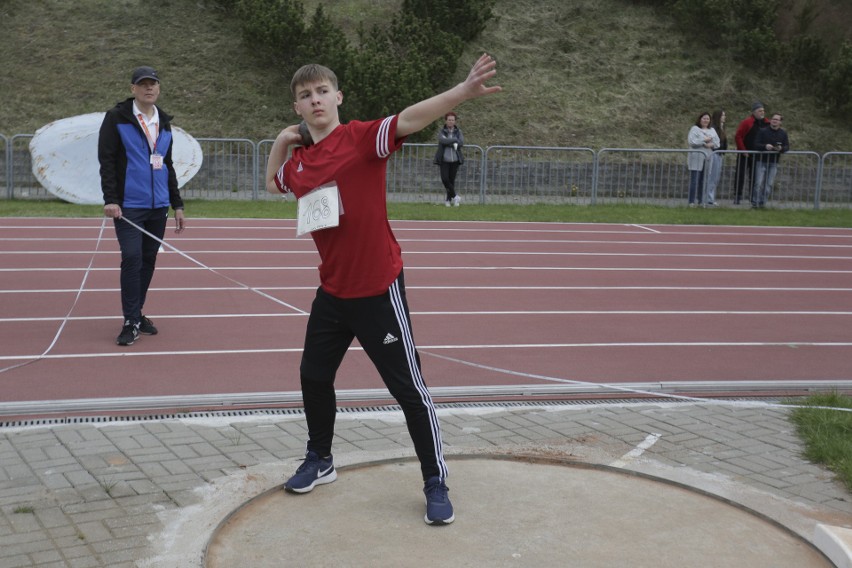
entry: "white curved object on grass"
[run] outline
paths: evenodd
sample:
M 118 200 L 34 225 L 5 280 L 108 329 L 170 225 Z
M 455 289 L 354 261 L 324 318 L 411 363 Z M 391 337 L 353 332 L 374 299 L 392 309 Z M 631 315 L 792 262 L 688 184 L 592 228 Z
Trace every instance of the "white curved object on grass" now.
M 63 200 L 77 204 L 103 204 L 98 159 L 98 138 L 100 128 L 106 113 L 101 112 L 74 116 L 54 121 L 38 129 L 30 143 L 33 175 L 50 192 Z M 200 169 L 203 159 L 201 147 L 197 140 L 180 128 L 172 125 L 173 143 L 172 156 L 179 188 L 187 183 Z

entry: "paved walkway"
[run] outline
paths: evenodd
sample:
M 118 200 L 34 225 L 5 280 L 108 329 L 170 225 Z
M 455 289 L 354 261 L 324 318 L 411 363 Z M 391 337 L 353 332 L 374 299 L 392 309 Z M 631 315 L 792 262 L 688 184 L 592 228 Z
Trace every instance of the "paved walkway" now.
M 783 408 L 741 403 L 735 405 L 664 403 L 442 406 L 440 412 L 451 473 L 449 484 L 458 516 L 448 527 L 429 527 L 422 522 L 422 494 L 407 432 L 399 411 L 340 412 L 334 458 L 341 471 L 338 481 L 305 496 L 289 496 L 275 490 L 300 463 L 306 432 L 303 416 L 297 411 L 264 415 L 246 412 L 217 416 L 0 428 L 0 567 L 172 567 L 227 566 L 216 553 L 251 542 L 244 538 L 227 541 L 237 519 L 258 523 L 255 532 L 294 537 L 287 524 L 272 520 L 280 509 L 260 507 L 271 499 L 285 504 L 340 502 L 328 525 L 337 534 L 361 533 L 350 549 L 349 565 L 360 566 L 363 552 L 381 540 L 386 554 L 368 564 L 403 566 L 423 561 L 419 556 L 393 556 L 410 550 L 405 535 L 413 542 L 475 538 L 476 520 L 511 495 L 519 512 L 526 504 L 539 514 L 526 523 L 507 522 L 515 536 L 526 527 L 539 539 L 555 539 L 575 550 L 571 566 L 620 565 L 611 555 L 617 548 L 638 549 L 629 538 L 643 538 L 642 547 L 655 545 L 640 532 L 652 518 L 694 527 L 712 542 L 714 526 L 731 525 L 717 516 L 736 511 L 786 538 L 786 544 L 820 560 L 812 565 L 851 567 L 852 497 L 826 470 L 801 459 L 802 446 Z M 387 535 L 358 523 L 350 501 L 356 494 L 397 532 L 399 550 L 387 550 Z M 246 566 L 311 566 L 312 562 L 283 541 L 278 557 L 265 563 L 238 553 Z M 689 498 L 703 499 L 708 512 L 684 519 L 683 486 L 694 489 Z M 655 565 L 634 561 L 631 566 L 667 566 L 658 559 L 682 538 L 673 533 L 656 544 Z M 368 464 L 378 480 L 392 470 L 392 480 L 411 478 L 410 495 L 394 483 L 370 483 Z M 456 565 L 481 566 L 475 547 L 455 551 Z M 536 550 L 533 546 L 507 554 L 505 565 L 516 566 Z M 553 475 L 554 464 L 564 469 L 564 484 L 536 482 L 540 475 Z M 527 463 L 532 481 L 525 485 L 515 471 L 499 476 L 500 471 Z M 552 488 L 587 497 L 573 508 Z M 598 504 L 605 513 L 565 517 Z M 432 546 L 435 553 L 452 550 L 453 542 Z M 614 495 L 613 475 L 628 488 Z M 709 550 L 731 553 L 721 541 Z M 477 467 L 493 476 L 476 476 Z M 259 495 L 236 515 L 231 513 Z

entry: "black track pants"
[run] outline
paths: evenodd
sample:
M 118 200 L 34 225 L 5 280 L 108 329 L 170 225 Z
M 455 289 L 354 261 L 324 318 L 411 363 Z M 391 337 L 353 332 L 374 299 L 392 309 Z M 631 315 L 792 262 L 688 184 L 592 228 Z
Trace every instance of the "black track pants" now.
M 153 275 L 160 243 L 121 219 L 114 219 L 115 230 L 121 251 L 121 264 L 120 277 L 123 318 L 132 322 L 140 322 L 147 294 Z M 122 215 L 158 238 L 162 240 L 165 232 L 168 218 L 168 207 L 153 209 L 122 209 Z
M 308 449 L 324 456 L 331 454 L 336 410 L 334 383 L 335 375 L 353 339 L 357 339 L 377 369 L 389 391 L 402 408 L 421 468 L 424 480 L 436 476 L 443 479 L 448 475 L 442 449 L 441 433 L 433 402 L 422 377 L 420 360 L 413 341 L 409 311 L 405 297 L 404 278 L 401 272 L 387 292 L 379 296 L 353 299 L 337 298 L 319 289 L 313 303 L 308 323 L 300 372 L 304 406 L 309 433 Z

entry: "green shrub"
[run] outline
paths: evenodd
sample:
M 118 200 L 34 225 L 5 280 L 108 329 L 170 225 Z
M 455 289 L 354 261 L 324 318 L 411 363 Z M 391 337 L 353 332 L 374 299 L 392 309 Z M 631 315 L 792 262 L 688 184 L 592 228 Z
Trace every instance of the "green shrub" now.
M 493 16 L 493 8 L 496 0 L 468 0 L 464 1 L 452 0 L 404 0 L 402 7 L 402 13 L 409 14 L 421 20 L 431 20 L 437 24 L 440 29 L 456 36 L 464 42 L 468 42 L 477 38 L 485 28 Z
M 788 77 L 797 83 L 802 88 L 806 88 L 810 85 L 820 76 L 821 68 L 814 62 L 824 62 L 829 60 L 828 50 L 822 40 L 806 35 L 795 36 L 789 43 L 783 45 L 781 58 Z
M 301 55 L 301 47 L 307 43 L 304 6 L 300 0 L 238 0 L 236 6 L 236 15 L 240 20 L 245 42 L 274 61 L 297 61 Z
M 315 10 L 305 34 L 308 40 L 302 47 L 299 64 L 318 63 L 332 69 L 337 76 L 340 85 L 346 85 L 350 79 L 353 53 L 348 41 L 342 30 L 330 20 L 321 4 Z
M 842 46 L 838 54 L 820 73 L 820 86 L 819 97 L 827 106 L 830 111 L 847 118 L 852 118 L 852 43 L 846 41 Z
M 363 29 L 359 30 L 360 44 L 353 55 L 352 76 L 352 93 L 347 104 L 346 115 L 366 119 L 372 119 L 398 112 L 413 103 L 431 96 L 434 92 L 432 75 L 435 71 L 435 56 L 430 52 L 428 36 L 432 33 L 440 33 L 429 20 L 417 20 L 410 14 L 400 14 L 395 17 L 388 28 L 374 27 L 368 32 Z

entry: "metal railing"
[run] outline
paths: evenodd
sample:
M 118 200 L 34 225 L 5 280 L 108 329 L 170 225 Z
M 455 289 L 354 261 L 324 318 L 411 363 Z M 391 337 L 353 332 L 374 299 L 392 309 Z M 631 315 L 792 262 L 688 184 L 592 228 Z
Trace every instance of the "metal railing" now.
M 0 170 L 3 174 L 2 178 L 3 178 L 7 191 L 11 189 L 12 185 L 11 178 L 11 173 L 12 171 L 10 166 L 11 156 L 10 148 L 8 139 L 4 134 L 0 134 L 0 144 L 2 144 L 2 152 L 0 152 Z M 6 196 L 11 198 L 11 195 Z
M 388 164 L 387 176 L 388 200 L 398 202 L 419 202 L 442 203 L 446 200 L 446 192 L 440 180 L 439 166 L 434 163 L 437 144 L 405 143 L 401 149 L 393 154 Z M 464 162 L 458 171 L 455 183 L 455 191 L 469 202 L 480 202 L 479 191 L 482 175 L 483 149 L 475 145 L 465 145 L 463 150 Z
M 595 152 L 589 148 L 513 146 L 491 146 L 484 152 L 482 169 L 483 173 L 480 191 L 480 204 L 521 204 L 542 203 L 565 204 L 589 204 L 594 200 L 595 184 Z
M 815 198 L 815 208 L 826 207 L 849 207 L 852 202 L 852 152 L 830 152 L 822 155 Z
M 198 138 L 203 157 L 202 164 L 195 176 L 181 188 L 181 196 L 186 199 L 198 199 L 221 200 L 225 199 L 248 200 L 258 200 L 257 146 L 253 141 L 245 139 Z
M 465 202 L 485 204 L 530 204 L 539 203 L 585 205 L 608 204 L 650 204 L 668 206 L 686 206 L 690 177 L 686 157 L 692 150 L 676 149 L 605 148 L 597 151 L 581 147 L 491 146 L 465 145 L 465 164 L 459 170 L 455 188 Z M 198 138 L 204 157 L 201 169 L 180 191 L 187 199 L 251 200 L 276 199 L 265 191 L 265 170 L 273 140 L 266 139 L 256 143 L 248 139 Z M 784 208 L 852 208 L 852 152 L 830 152 L 823 155 L 808 151 L 791 151 L 780 156 L 777 175 L 769 199 L 770 206 Z M 433 163 L 437 144 L 406 143 L 389 160 L 387 178 L 388 201 L 442 203 L 446 197 L 438 169 Z M 0 134 L 0 180 L 6 185 L 0 196 L 10 199 L 46 199 L 54 197 L 39 184 L 32 172 L 29 144 L 32 134 L 18 134 L 10 137 Z M 738 163 L 756 152 L 719 151 L 722 163 L 721 176 L 716 192 L 716 201 L 725 204 L 736 198 Z M 753 177 L 744 180 L 742 199 L 748 204 L 753 183 Z M 744 177 L 753 176 L 753 167 Z

